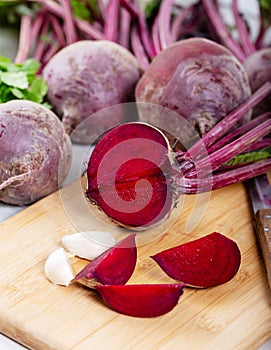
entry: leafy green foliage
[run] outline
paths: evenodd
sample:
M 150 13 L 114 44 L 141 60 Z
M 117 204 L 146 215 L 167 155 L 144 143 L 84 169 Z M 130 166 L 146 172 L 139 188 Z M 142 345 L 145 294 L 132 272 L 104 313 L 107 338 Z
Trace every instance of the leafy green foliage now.
M 158 11 L 161 4 L 162 0 L 151 0 L 146 3 L 145 9 L 144 11 L 147 18 L 149 18 L 151 17 Z
M 247 163 L 254 163 L 258 161 L 262 161 L 267 159 L 271 157 L 271 149 L 269 146 L 268 148 L 262 149 L 258 151 L 253 151 L 241 154 L 234 157 L 229 161 L 225 164 L 228 166 L 230 166 L 241 165 Z
M 99 13 L 96 14 L 95 12 L 97 12 L 99 8 L 99 6 L 97 4 L 97 0 L 71 0 L 71 4 L 73 12 L 75 16 L 89 22 L 92 22 L 94 18 L 93 19 L 93 14 L 99 15 Z
M 271 0 L 259 0 L 259 4 L 262 17 L 265 25 L 268 26 L 271 24 Z
M 40 66 L 39 62 L 35 61 L 34 59 L 30 59 L 26 60 L 24 64 L 16 64 L 12 63 L 10 59 L 4 56 L 0 56 L 0 103 L 8 102 L 10 100 L 17 99 L 21 99 L 30 100 L 39 103 L 43 103 L 45 97 L 47 93 L 47 85 L 45 81 L 41 78 L 36 75 L 38 71 Z

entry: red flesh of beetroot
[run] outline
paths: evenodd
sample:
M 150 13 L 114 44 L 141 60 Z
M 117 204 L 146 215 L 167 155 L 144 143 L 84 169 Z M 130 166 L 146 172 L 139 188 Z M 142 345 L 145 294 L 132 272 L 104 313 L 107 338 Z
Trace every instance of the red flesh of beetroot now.
M 115 286 L 105 285 L 97 286 L 96 289 L 105 302 L 113 309 L 125 315 L 137 317 L 147 318 L 160 316 L 172 310 L 177 305 L 179 298 L 183 293 L 184 286 L 180 284 L 144 284 L 140 285 L 121 285 Z
M 239 269 L 241 258 L 240 250 L 234 241 L 219 233 L 213 231 L 213 233 L 198 239 L 163 251 L 156 254 L 152 257 L 169 276 L 174 279 L 182 282 L 190 286 L 201 288 L 206 288 L 216 286 L 227 282 L 233 278 Z
M 90 287 L 94 286 L 96 283 L 113 285 L 124 284 L 128 281 L 132 274 L 134 270 L 136 264 L 137 254 L 137 250 L 135 240 L 135 234 L 132 234 L 127 237 L 92 261 L 81 271 L 76 275 L 75 279 L 81 283 Z
M 127 123 L 114 128 L 104 135 L 97 144 L 89 160 L 87 175 L 88 175 L 88 185 L 87 194 L 90 199 L 97 203 L 100 208 L 113 220 L 125 226 L 138 227 L 156 223 L 163 219 L 170 210 L 172 206 L 172 192 L 170 174 L 172 167 L 169 158 L 169 153 L 167 140 L 160 131 L 143 123 Z

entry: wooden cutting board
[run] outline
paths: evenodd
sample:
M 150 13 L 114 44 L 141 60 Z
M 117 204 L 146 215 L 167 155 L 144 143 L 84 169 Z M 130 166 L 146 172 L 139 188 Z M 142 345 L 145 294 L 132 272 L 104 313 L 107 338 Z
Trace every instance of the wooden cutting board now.
M 209 199 L 200 204 L 195 196 L 184 197 L 184 203 L 177 220 L 166 233 L 152 241 L 139 246 L 136 270 L 129 283 L 164 283 L 173 282 L 160 269 L 149 256 L 163 249 L 218 231 L 235 240 L 240 248 L 242 256 L 241 267 L 234 279 L 224 285 L 204 290 L 186 289 L 177 306 L 169 313 L 160 317 L 149 319 L 134 318 L 118 314 L 106 306 L 95 293 L 77 285 L 66 287 L 55 286 L 45 278 L 43 270 L 45 260 L 52 250 L 60 246 L 60 240 L 63 235 L 73 233 L 87 226 L 89 230 L 102 228 L 100 222 L 87 215 L 89 210 L 86 206 L 80 192 L 80 180 L 55 193 L 0 224 L 0 272 L 0 331 L 23 344 L 35 350 L 42 349 L 74 350 L 103 349 L 171 349 L 207 350 L 218 349 L 257 349 L 271 337 L 271 295 L 268 286 L 263 263 L 255 239 L 247 195 L 242 184 L 233 185 L 223 189 L 214 191 Z M 197 225 L 188 233 L 186 228 L 192 209 L 197 208 L 193 212 Z M 73 258 L 74 269 L 78 271 L 86 263 Z

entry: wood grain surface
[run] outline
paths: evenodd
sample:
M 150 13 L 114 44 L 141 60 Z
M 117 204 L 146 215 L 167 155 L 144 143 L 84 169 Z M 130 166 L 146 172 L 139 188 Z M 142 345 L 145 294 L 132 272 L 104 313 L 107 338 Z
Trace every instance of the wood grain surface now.
M 76 181 L 59 192 L 54 193 L 0 224 L 0 271 L 0 331 L 32 349 L 84 350 L 93 349 L 171 349 L 207 350 L 218 349 L 237 350 L 248 349 L 258 349 L 271 335 L 271 297 L 264 266 L 253 228 L 251 213 L 247 195 L 242 184 L 236 184 L 213 192 L 209 198 L 205 197 L 204 204 L 195 196 L 187 196 L 183 198 L 183 205 L 176 221 L 167 231 L 154 239 L 153 232 L 148 239 L 148 233 L 140 234 L 144 239 L 139 242 L 137 267 L 129 283 L 163 283 L 174 282 L 166 276 L 149 256 L 161 250 L 199 237 L 215 231 L 222 233 L 235 240 L 240 248 L 242 256 L 241 267 L 234 279 L 224 285 L 204 290 L 186 289 L 177 306 L 169 313 L 160 317 L 148 319 L 133 318 L 119 314 L 107 307 L 94 292 L 76 284 L 66 287 L 55 286 L 46 279 L 43 271 L 44 263 L 50 252 L 59 247 L 62 236 L 83 229 L 100 229 L 104 226 L 91 215 L 86 215 L 89 211 L 80 193 L 80 181 Z M 77 272 L 85 265 L 85 261 L 73 258 L 73 267 Z M 194 218 L 194 229 L 187 233 L 187 223 L 192 211 Z M 123 230 L 113 228 L 112 230 L 123 235 Z

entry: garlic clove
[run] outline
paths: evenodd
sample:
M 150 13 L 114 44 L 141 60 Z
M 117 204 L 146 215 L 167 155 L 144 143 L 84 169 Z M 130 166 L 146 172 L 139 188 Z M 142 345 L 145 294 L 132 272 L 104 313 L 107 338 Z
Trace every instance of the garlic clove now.
M 62 236 L 62 242 L 63 246 L 73 255 L 89 260 L 93 260 L 100 255 L 110 248 L 116 244 L 115 240 L 113 236 L 108 232 L 96 231 L 88 231 L 84 232 L 78 232 L 70 235 Z
M 68 286 L 73 279 L 74 278 L 74 274 L 66 252 L 65 252 L 64 248 L 58 248 L 49 255 L 45 263 L 44 270 L 45 270 L 45 274 L 48 280 L 54 284 L 59 285 Z

